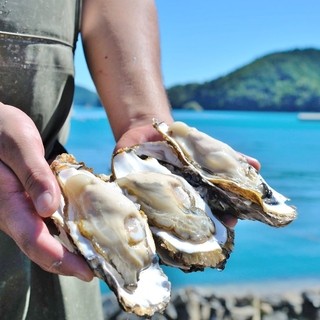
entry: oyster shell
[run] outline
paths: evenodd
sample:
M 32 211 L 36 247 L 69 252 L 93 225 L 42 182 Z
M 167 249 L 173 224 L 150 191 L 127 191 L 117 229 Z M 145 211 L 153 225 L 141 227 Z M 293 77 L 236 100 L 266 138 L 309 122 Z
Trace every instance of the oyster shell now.
M 135 313 L 141 316 L 150 316 L 156 312 L 164 310 L 170 298 L 170 283 L 160 267 L 155 251 L 155 245 L 145 216 L 128 198 L 124 196 L 120 188 L 114 183 L 104 181 L 96 176 L 82 163 L 78 163 L 72 155 L 63 154 L 51 163 L 52 170 L 56 176 L 63 194 L 60 210 L 52 216 L 62 233 L 71 237 L 75 249 L 83 255 L 94 272 L 98 277 L 104 280 L 115 293 L 124 310 Z
M 166 144 L 151 147 L 150 145 L 141 146 L 141 150 L 164 161 L 176 170 L 180 168 L 180 174 L 193 177 L 187 181 L 199 187 L 199 192 L 203 195 L 217 215 L 227 212 L 232 214 L 241 219 L 258 220 L 269 225 L 278 227 L 286 225 L 296 218 L 296 209 L 286 204 L 288 199 L 270 187 L 254 167 L 247 162 L 246 158 L 234 150 L 228 145 L 194 128 L 188 126 L 182 122 L 174 122 L 169 126 L 163 122 L 154 121 L 154 127 L 162 134 L 164 138 L 173 148 L 169 148 Z M 198 175 L 205 184 L 199 182 Z M 155 154 L 149 151 L 158 149 Z
M 148 217 L 148 222 L 157 246 L 157 252 L 162 262 L 168 265 L 175 266 L 185 271 L 202 270 L 206 267 L 213 267 L 222 269 L 233 247 L 233 231 L 229 229 L 213 216 L 209 207 L 189 183 L 181 177 L 174 175 L 154 158 L 138 157 L 135 148 L 127 148 L 119 151 L 114 155 L 112 163 L 112 170 L 115 181 L 132 201 L 139 204 Z

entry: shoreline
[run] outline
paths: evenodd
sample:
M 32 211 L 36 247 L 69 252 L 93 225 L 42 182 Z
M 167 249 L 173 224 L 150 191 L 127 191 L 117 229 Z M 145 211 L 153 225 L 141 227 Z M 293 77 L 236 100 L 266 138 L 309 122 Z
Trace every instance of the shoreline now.
M 187 285 L 172 289 L 171 299 L 167 307 L 162 314 L 157 313 L 149 319 L 154 320 L 163 320 L 167 319 L 176 320 L 182 319 L 187 320 L 208 320 L 212 319 L 221 320 L 229 319 L 230 320 L 246 319 L 255 320 L 271 320 L 296 319 L 315 320 L 320 312 L 320 279 L 316 278 L 292 279 L 266 281 L 245 283 L 237 283 L 221 284 L 213 286 L 201 285 Z M 121 310 L 116 299 L 115 295 L 109 293 L 103 296 L 103 302 L 105 319 L 112 320 L 118 320 L 122 319 L 133 320 L 145 319 Z
M 295 279 L 275 280 L 273 279 L 269 281 L 264 280 L 260 281 L 243 282 L 235 283 L 231 283 L 212 285 L 203 285 L 199 284 L 195 285 L 188 285 L 180 286 L 174 289 L 174 291 L 184 290 L 189 288 L 193 288 L 197 290 L 214 292 L 218 295 L 226 296 L 227 295 L 232 296 L 251 295 L 260 296 L 270 295 L 274 294 L 281 295 L 288 293 L 300 293 L 304 291 L 316 290 L 320 290 L 320 278 L 303 278 L 299 279 Z
M 219 295 L 228 295 L 233 296 L 246 295 L 250 294 L 260 296 L 274 294 L 297 293 L 304 291 L 315 290 L 320 290 L 320 277 L 318 278 L 310 278 L 288 279 L 277 280 L 273 279 L 269 280 L 245 281 L 236 283 L 236 282 L 221 283 L 209 285 L 201 284 L 188 284 L 177 286 L 173 286 L 172 291 L 175 292 L 192 288 L 199 290 L 215 292 Z M 102 288 L 102 296 L 114 295 L 109 288 L 107 293 Z M 104 283 L 101 285 L 106 286 Z

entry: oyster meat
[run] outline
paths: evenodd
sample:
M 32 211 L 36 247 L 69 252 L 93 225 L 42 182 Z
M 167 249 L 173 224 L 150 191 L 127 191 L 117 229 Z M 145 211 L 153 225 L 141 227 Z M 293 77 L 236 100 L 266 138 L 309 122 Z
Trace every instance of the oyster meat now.
M 227 212 L 232 214 L 241 219 L 258 220 L 269 225 L 278 227 L 286 225 L 296 218 L 296 212 L 295 208 L 286 204 L 288 199 L 270 187 L 255 168 L 249 164 L 246 158 L 221 141 L 215 139 L 204 133 L 181 122 L 174 122 L 169 126 L 163 122 L 154 121 L 154 126 L 163 136 L 167 143 L 162 143 L 152 146 L 148 144 L 140 147 L 140 155 L 144 152 L 157 158 L 176 170 L 180 166 L 180 172 L 192 184 L 199 187 L 199 191 L 203 196 L 217 215 Z M 190 181 L 187 177 L 192 176 Z M 202 182 L 198 183 L 200 178 Z
M 212 213 L 209 207 L 191 185 L 183 178 L 173 174 L 153 157 L 138 157 L 135 147 L 120 150 L 114 155 L 112 163 L 112 176 L 115 182 L 133 202 L 138 203 L 147 216 L 149 225 L 156 243 L 158 255 L 163 263 L 178 267 L 186 272 L 198 270 L 202 270 L 207 267 L 213 267 L 222 269 L 233 248 L 233 231 L 224 226 Z
M 62 154 L 56 158 L 51 165 L 52 170 L 56 176 L 62 191 L 62 197 L 60 209 L 53 216 L 54 221 L 64 235 L 64 239 L 69 236 L 77 252 L 81 253 L 85 258 L 95 274 L 106 282 L 116 295 L 124 310 L 135 313 L 141 316 L 150 316 L 156 312 L 161 311 L 165 308 L 170 298 L 170 283 L 160 267 L 155 250 L 155 245 L 144 213 L 137 208 L 134 203 L 124 196 L 117 184 L 110 182 L 106 182 L 96 176 L 82 163 L 78 163 L 72 155 Z

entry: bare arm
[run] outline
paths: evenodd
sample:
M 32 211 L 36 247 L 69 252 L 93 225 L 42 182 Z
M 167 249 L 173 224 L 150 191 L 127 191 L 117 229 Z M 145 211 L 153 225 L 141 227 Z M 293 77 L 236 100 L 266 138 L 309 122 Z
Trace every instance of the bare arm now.
M 160 54 L 157 15 L 154 2 L 150 0 L 85 0 L 83 9 L 82 26 L 81 30 L 85 53 L 90 71 L 106 111 L 113 130 L 116 141 L 133 128 L 149 126 L 153 117 L 169 122 L 172 121 L 170 110 L 165 90 L 163 86 L 160 65 Z M 148 135 L 147 128 L 144 133 Z M 149 135 L 148 139 L 152 139 Z
M 145 141 L 154 140 L 160 138 L 151 125 L 153 117 L 168 123 L 173 121 L 165 90 L 163 86 L 160 65 L 160 54 L 157 15 L 154 1 L 148 0 L 84 0 L 84 4 L 81 30 L 85 53 L 90 71 L 111 124 L 118 148 Z M 236 219 L 226 215 L 225 220 L 231 227 L 236 223 Z M 248 158 L 249 162 L 257 168 L 261 165 L 254 159 Z

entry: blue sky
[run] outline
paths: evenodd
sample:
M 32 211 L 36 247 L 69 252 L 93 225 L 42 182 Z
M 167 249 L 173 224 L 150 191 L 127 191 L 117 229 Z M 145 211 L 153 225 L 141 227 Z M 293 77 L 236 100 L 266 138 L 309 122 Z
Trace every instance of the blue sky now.
M 169 87 L 176 84 L 181 84 L 211 80 L 228 73 L 252 61 L 257 58 L 269 53 L 297 48 L 306 48 L 311 47 L 320 49 L 320 0 L 270 0 L 266 1 L 252 0 L 157 0 L 161 40 L 162 60 L 162 67 L 165 85 Z M 90 89 L 95 89 L 86 67 L 80 44 L 76 52 L 76 84 L 84 86 Z

